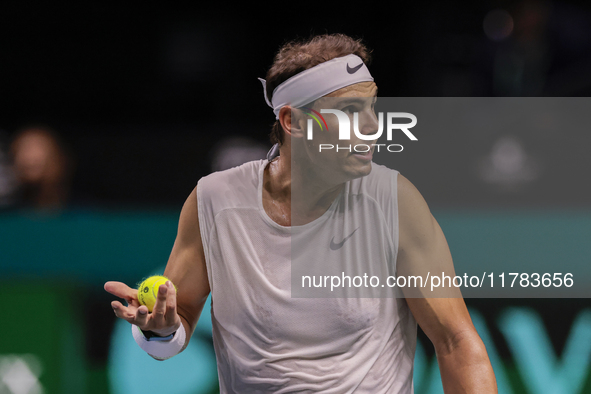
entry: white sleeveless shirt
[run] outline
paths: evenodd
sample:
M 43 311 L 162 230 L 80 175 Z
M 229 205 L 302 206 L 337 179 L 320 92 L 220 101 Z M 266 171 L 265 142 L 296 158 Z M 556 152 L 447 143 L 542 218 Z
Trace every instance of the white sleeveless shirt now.
M 308 224 L 291 228 L 281 226 L 268 217 L 262 205 L 263 175 L 268 160 L 259 160 L 207 176 L 198 181 L 197 192 L 199 221 L 212 297 L 213 340 L 217 359 L 221 393 L 393 393 L 413 393 L 412 377 L 416 338 L 416 322 L 403 298 L 291 298 L 292 283 L 298 283 L 302 278 L 292 278 L 292 230 L 311 233 L 310 245 L 303 253 L 305 259 L 315 258 L 317 267 L 331 259 L 346 261 L 347 275 L 369 272 L 368 261 L 372 261 L 372 266 L 389 265 L 387 272 L 395 272 L 398 243 L 397 172 L 373 163 L 370 175 L 350 181 L 324 215 Z M 316 288 L 311 288 L 308 296 L 315 296 Z M 299 296 L 307 291 L 299 288 Z M 367 247 L 368 242 L 379 247 Z

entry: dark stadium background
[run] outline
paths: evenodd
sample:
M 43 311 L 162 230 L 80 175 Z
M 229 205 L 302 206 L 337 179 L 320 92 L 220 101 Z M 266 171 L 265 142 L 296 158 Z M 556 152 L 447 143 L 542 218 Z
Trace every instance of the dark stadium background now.
M 211 172 L 214 149 L 226 138 L 247 137 L 270 148 L 267 136 L 274 118 L 263 98 L 259 77 L 264 77 L 278 46 L 289 40 L 321 33 L 344 33 L 364 40 L 374 51 L 370 69 L 383 97 L 453 97 L 510 96 L 587 97 L 591 92 L 591 6 L 583 1 L 543 2 L 486 1 L 482 2 L 384 3 L 287 4 L 280 6 L 246 3 L 238 5 L 196 2 L 189 6 L 154 6 L 142 3 L 60 5 L 54 2 L 5 2 L 0 5 L 0 143 L 7 144 L 19 129 L 31 124 L 48 125 L 61 136 L 76 162 L 70 208 L 75 216 L 77 210 L 115 216 L 121 221 L 143 215 L 154 225 L 163 214 L 167 232 L 162 247 L 173 247 L 175 216 L 199 178 Z M 105 252 L 103 271 L 83 262 L 60 269 L 60 255 L 48 257 L 49 264 L 37 274 L 9 261 L 20 249 L 35 248 L 37 240 L 30 234 L 29 215 L 10 212 L 0 217 L 0 233 L 11 236 L 11 245 L 0 240 L 0 293 L 10 291 L 13 277 L 31 287 L 57 275 L 72 277 L 65 300 L 77 299 L 69 307 L 82 329 L 83 357 L 87 366 L 86 393 L 106 392 L 108 352 L 114 317 L 109 305 L 111 298 L 101 290 L 105 279 L 133 281 L 165 263 L 166 256 L 146 263 L 135 261 L 119 271 L 107 262 L 115 252 Z M 591 161 L 585 151 L 588 134 L 570 135 L 564 145 L 550 146 L 553 157 L 545 157 L 561 177 L 561 192 L 541 192 L 540 185 L 512 194 L 453 193 L 449 190 L 469 190 L 466 179 L 449 173 L 448 189 L 431 186 L 442 184 L 429 168 L 437 163 L 405 168 L 405 174 L 418 186 L 435 213 L 466 207 L 488 210 L 518 209 L 565 210 L 588 213 L 591 193 L 586 180 Z M 504 43 L 490 40 L 483 31 L 483 19 L 491 10 L 504 9 L 516 16 L 525 5 L 539 5 L 548 11 L 543 34 L 549 53 L 543 72 L 545 80 L 542 90 L 504 90 L 494 86 L 494 55 Z M 483 313 L 498 351 L 508 368 L 514 392 L 528 392 L 527 377 L 517 370 L 512 355 L 495 321 L 506 307 L 527 306 L 539 313 L 558 357 L 564 348 L 573 319 L 589 304 L 587 300 L 471 300 L 466 303 Z M 141 239 L 133 244 L 116 246 L 119 254 L 134 255 L 128 248 L 142 248 Z M 41 233 L 53 233 L 52 219 L 44 218 Z M 428 356 L 433 356 L 424 337 L 420 337 Z M 94 264 L 99 266 L 102 258 L 95 256 Z M 584 387 L 591 390 L 588 376 Z M 142 227 L 140 220 L 130 229 Z

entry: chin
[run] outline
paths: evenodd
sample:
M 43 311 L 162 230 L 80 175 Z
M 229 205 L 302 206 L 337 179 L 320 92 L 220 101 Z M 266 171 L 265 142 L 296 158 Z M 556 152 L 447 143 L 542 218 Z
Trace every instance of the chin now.
M 349 171 L 348 170 L 348 175 L 350 175 L 350 179 L 355 179 L 360 178 L 366 176 L 370 174 L 372 169 L 372 163 L 371 161 L 367 163 L 365 163 L 362 165 L 357 165 L 354 167 Z

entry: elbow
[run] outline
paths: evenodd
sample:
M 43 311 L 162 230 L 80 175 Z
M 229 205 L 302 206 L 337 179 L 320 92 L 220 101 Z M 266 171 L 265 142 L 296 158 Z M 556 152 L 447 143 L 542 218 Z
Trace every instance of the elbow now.
M 488 356 L 484 345 L 480 337 L 474 328 L 470 327 L 456 332 L 452 335 L 444 337 L 434 344 L 435 349 L 438 358 L 460 353 L 465 357 L 472 360 L 485 359 L 488 361 Z

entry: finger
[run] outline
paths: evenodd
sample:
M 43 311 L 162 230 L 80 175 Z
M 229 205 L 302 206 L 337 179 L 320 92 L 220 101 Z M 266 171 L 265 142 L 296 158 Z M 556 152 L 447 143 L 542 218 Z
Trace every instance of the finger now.
M 143 305 L 138 308 L 137 308 L 135 316 L 135 324 L 139 326 L 141 328 L 145 328 L 147 325 L 149 318 L 148 312 L 148 308 Z
M 118 297 L 125 299 L 129 302 L 132 300 L 137 300 L 137 290 L 133 289 L 121 282 L 110 281 L 105 283 L 104 288 L 106 291 Z
M 127 307 L 123 305 L 118 301 L 113 301 L 111 304 L 112 307 L 116 316 L 129 322 L 136 325 L 136 308 L 132 307 Z
M 166 322 L 170 324 L 175 322 L 177 313 L 176 308 L 176 291 L 171 281 L 166 281 L 167 289 L 167 294 L 166 307 L 165 318 Z
M 155 305 L 153 309 L 152 314 L 156 324 L 160 326 L 164 326 L 164 319 L 166 310 L 167 294 L 167 286 L 161 285 L 159 287 Z

